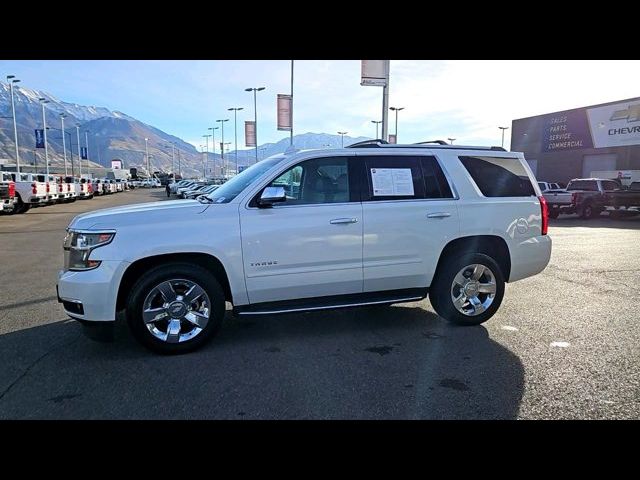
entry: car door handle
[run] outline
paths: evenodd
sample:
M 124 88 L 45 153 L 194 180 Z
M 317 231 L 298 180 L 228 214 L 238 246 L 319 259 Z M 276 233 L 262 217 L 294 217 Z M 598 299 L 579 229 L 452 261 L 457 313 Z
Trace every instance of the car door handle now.
M 450 217 L 451 215 L 451 213 L 445 212 L 434 212 L 436 213 L 431 213 L 427 215 L 427 218 L 443 218 Z
M 338 218 L 334 219 L 331 219 L 329 223 L 332 224 L 346 224 L 357 223 L 359 219 L 355 218 Z

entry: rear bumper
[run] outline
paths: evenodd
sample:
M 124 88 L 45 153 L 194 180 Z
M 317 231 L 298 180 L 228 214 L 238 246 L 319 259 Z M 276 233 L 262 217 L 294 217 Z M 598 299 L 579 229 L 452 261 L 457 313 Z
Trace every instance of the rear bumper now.
M 512 282 L 535 275 L 539 273 L 546 268 L 550 260 L 552 243 L 551 238 L 547 235 L 540 235 L 515 244 L 515 247 L 512 243 L 510 250 L 511 262 L 511 270 L 508 282 Z

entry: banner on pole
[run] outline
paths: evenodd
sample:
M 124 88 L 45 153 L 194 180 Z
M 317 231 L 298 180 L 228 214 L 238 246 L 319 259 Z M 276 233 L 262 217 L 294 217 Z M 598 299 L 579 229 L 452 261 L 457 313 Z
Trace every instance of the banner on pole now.
M 42 129 L 35 129 L 36 148 L 45 148 L 44 141 L 44 130 Z
M 292 96 L 288 94 L 277 94 L 277 130 L 291 131 L 292 127 L 291 123 L 292 117 L 292 113 L 291 109 L 292 103 Z
M 389 70 L 388 66 L 390 62 L 387 60 L 361 60 L 361 86 L 386 86 L 388 82 Z
M 256 126 L 255 121 L 245 121 L 245 145 L 248 147 L 256 147 Z
M 397 142 L 397 138 L 395 134 L 389 134 L 388 137 L 388 143 L 391 144 L 396 144 Z
M 81 147 L 81 159 L 85 159 L 84 160 L 88 159 L 87 151 L 87 147 Z

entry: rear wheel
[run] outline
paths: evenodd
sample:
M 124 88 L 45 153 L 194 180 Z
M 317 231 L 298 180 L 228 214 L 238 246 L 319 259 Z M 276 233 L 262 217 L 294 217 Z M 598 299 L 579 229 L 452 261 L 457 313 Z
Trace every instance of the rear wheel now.
M 599 215 L 599 211 L 596 209 L 590 204 L 587 204 L 582 207 L 581 211 L 580 216 L 583 219 L 591 219 Z
M 432 305 L 438 314 L 450 322 L 461 325 L 478 325 L 490 319 L 500 306 L 504 293 L 505 284 L 502 272 L 496 261 L 488 255 L 477 253 L 452 254 L 446 258 L 431 286 L 429 296 Z
M 185 353 L 196 349 L 217 334 L 222 324 L 225 312 L 225 298 L 220 284 L 210 272 L 199 266 L 187 263 L 171 263 L 154 268 L 141 276 L 132 289 L 127 301 L 126 316 L 132 332 L 138 341 L 146 347 L 158 353 L 167 354 Z
M 30 205 L 23 202 L 19 194 L 16 195 L 18 200 L 16 205 L 14 209 L 15 214 L 20 214 L 24 213 L 29 210 L 30 206 Z

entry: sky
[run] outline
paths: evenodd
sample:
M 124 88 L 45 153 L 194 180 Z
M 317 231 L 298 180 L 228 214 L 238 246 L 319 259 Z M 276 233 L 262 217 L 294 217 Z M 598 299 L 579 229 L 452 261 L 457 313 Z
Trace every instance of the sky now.
M 456 144 L 479 145 L 501 145 L 500 126 L 510 126 L 513 119 L 640 96 L 637 79 L 640 75 L 640 61 L 488 61 L 477 60 L 431 61 L 391 60 L 389 106 L 404 107 L 398 116 L 398 142 L 404 143 L 453 138 Z M 276 142 L 289 134 L 276 129 L 276 94 L 290 92 L 290 60 L 231 61 L 225 60 L 88 61 L 84 60 L 0 61 L 0 76 L 15 75 L 25 87 L 43 90 L 64 101 L 104 107 L 123 112 L 200 147 L 209 128 L 220 125 L 214 120 L 229 118 L 225 126 L 225 141 L 233 141 L 234 116 L 229 107 L 244 107 L 238 114 L 238 144 L 243 144 L 243 121 L 254 119 L 253 94 L 243 90 L 248 87 L 267 87 L 257 94 L 258 126 L 258 143 Z M 294 64 L 294 134 L 348 132 L 349 136 L 375 137 L 375 125 L 370 121 L 382 119 L 382 87 L 360 86 L 361 60 L 297 60 Z M 395 113 L 389 112 L 389 133 L 395 132 Z M 510 133 L 506 130 L 505 147 L 510 147 Z M 220 141 L 220 130 L 216 130 L 216 141 Z

